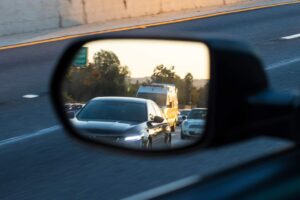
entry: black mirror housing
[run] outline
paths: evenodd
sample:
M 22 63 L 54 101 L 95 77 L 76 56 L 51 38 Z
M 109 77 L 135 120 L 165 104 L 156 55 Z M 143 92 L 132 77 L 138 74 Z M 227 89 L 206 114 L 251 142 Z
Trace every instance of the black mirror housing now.
M 153 120 L 147 122 L 147 126 L 150 127 L 154 126 L 151 124 L 153 123 L 162 123 L 164 120 L 164 118 L 159 116 L 155 116 L 153 119 Z
M 164 118 L 159 116 L 155 116 L 153 120 L 154 123 L 162 123 L 164 120 Z
M 250 96 L 268 89 L 269 85 L 260 59 L 255 55 L 250 47 L 242 43 L 230 42 L 221 42 L 211 44 L 212 49 L 213 61 L 211 88 L 209 96 L 210 100 L 210 109 L 207 116 L 209 120 L 207 125 L 211 132 L 211 134 L 205 135 L 209 146 L 217 146 L 242 140 L 253 136 L 251 135 L 244 134 L 247 122 L 247 100 Z M 212 116 L 214 120 L 210 120 Z

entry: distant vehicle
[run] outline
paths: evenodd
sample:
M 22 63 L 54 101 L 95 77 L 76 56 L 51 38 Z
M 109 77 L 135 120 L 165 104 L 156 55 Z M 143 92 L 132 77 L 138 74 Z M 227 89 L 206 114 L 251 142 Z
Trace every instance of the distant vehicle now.
M 90 137 L 106 142 L 128 145 L 136 147 L 151 148 L 152 145 L 171 144 L 171 133 L 170 126 L 156 103 L 151 100 L 128 97 L 98 97 L 89 101 L 71 120 L 75 127 L 79 129 Z
M 181 109 L 179 112 L 178 120 L 177 125 L 181 125 L 182 121 L 184 121 L 184 117 L 186 119 L 188 115 L 191 110 L 192 109 Z
M 65 102 L 64 107 L 66 114 L 70 119 L 75 117 L 75 114 L 81 110 L 84 106 L 86 104 L 76 103 L 66 103 Z
M 83 109 L 81 108 L 85 105 L 80 103 L 76 103 L 72 105 L 72 109 L 78 111 L 81 109 Z
M 75 111 L 75 112 L 80 110 L 85 104 L 79 103 L 65 103 L 64 107 L 66 112 L 71 111 Z
M 64 107 L 65 112 L 67 112 L 71 110 L 71 108 L 72 104 L 70 103 L 66 103 L 65 102 Z
M 202 134 L 204 129 L 207 110 L 206 108 L 193 108 L 189 113 L 186 119 L 182 122 L 181 129 L 181 139 L 184 139 L 188 137 L 201 137 Z
M 171 128 L 171 131 L 174 132 L 176 128 L 176 126 L 178 119 L 178 103 L 177 90 L 174 84 L 163 84 L 153 83 L 151 84 L 145 84 L 139 87 L 138 91 L 136 96 L 140 98 L 149 99 L 153 100 L 162 110 Z

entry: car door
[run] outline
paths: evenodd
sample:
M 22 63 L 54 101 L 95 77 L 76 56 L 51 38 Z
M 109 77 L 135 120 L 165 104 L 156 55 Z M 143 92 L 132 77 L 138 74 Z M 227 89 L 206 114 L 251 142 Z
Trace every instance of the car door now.
M 163 142 L 164 140 L 164 138 L 162 132 L 162 123 L 157 123 L 153 122 L 150 124 L 152 125 L 148 127 L 149 131 L 149 133 L 151 137 L 153 144 L 159 144 Z M 155 109 L 155 107 L 154 103 L 149 101 L 148 103 L 148 107 L 149 119 L 151 121 L 153 121 L 155 116 L 159 116 Z
M 158 136 L 159 140 L 166 142 L 165 141 L 166 137 L 170 136 L 169 135 L 165 135 L 170 133 L 170 128 L 167 120 L 166 120 L 162 111 L 157 105 L 156 103 L 152 102 L 152 105 L 154 108 L 156 115 L 157 116 L 161 117 L 165 119 L 163 122 L 157 124 L 157 125 L 159 128 L 159 138 Z

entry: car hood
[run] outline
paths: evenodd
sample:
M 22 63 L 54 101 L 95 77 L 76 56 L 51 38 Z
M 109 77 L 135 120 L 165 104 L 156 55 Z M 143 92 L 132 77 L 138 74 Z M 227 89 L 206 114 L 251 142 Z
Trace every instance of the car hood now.
M 108 136 L 123 136 L 135 134 L 139 133 L 141 129 L 142 129 L 146 126 L 146 122 L 141 123 L 131 122 L 111 121 L 83 121 L 76 119 L 72 119 L 72 122 L 75 127 L 76 128 L 81 130 L 82 131 L 93 134 L 97 134 L 103 136 L 107 135 Z

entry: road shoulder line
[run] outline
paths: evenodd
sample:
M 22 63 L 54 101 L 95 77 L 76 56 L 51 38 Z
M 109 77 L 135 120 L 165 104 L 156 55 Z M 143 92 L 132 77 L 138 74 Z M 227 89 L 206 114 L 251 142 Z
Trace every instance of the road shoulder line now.
M 12 144 L 28 139 L 36 137 L 43 135 L 48 134 L 50 133 L 58 130 L 62 128 L 60 127 L 62 126 L 56 125 L 54 126 L 40 130 L 36 132 L 28 134 L 26 134 L 19 136 L 6 139 L 0 141 L 0 147 L 7 145 Z
M 178 190 L 179 189 L 193 184 L 194 183 L 199 182 L 201 179 L 202 178 L 198 175 L 193 175 L 167 184 L 139 193 L 132 196 L 127 197 L 121 200 L 128 200 L 151 199 L 159 197 L 161 195 Z
M 224 15 L 237 13 L 250 11 L 269 8 L 286 5 L 299 4 L 300 0 L 295 0 L 291 1 L 278 3 L 272 3 L 265 5 L 247 5 L 243 5 L 246 7 L 240 8 L 232 8 L 228 10 L 222 11 L 211 11 L 206 14 L 199 15 L 190 17 L 184 17 L 180 19 L 171 19 L 167 20 L 163 18 L 161 22 L 155 22 L 143 23 L 139 25 L 129 25 L 125 27 L 109 29 L 97 31 L 86 32 L 82 33 L 72 34 L 61 36 L 55 36 L 51 37 L 50 35 L 48 39 L 37 39 L 36 41 L 20 42 L 15 42 L 15 44 L 10 45 L 6 45 L 0 46 L 0 50 L 4 50 L 16 48 L 29 46 L 46 43 L 54 42 L 86 36 L 108 33 L 124 31 L 129 30 L 144 28 L 156 26 L 172 24 L 177 23 L 206 18 L 219 16 Z M 70 29 L 74 30 L 74 26 Z M 84 26 L 80 26 L 79 28 Z

